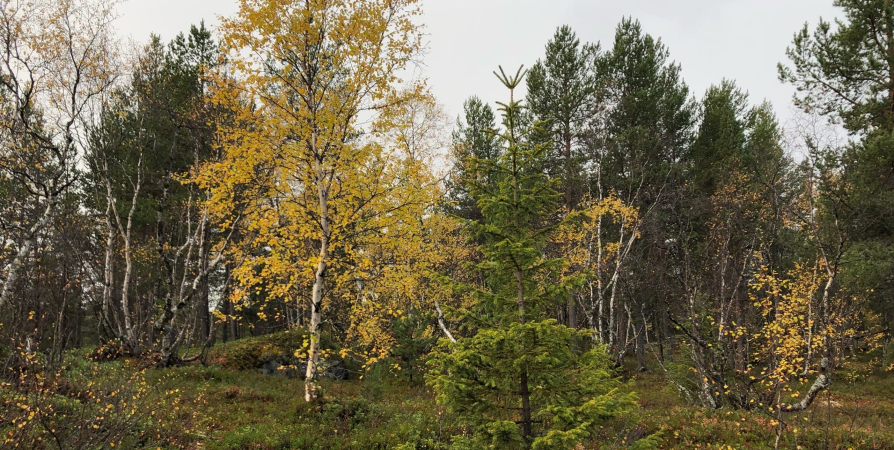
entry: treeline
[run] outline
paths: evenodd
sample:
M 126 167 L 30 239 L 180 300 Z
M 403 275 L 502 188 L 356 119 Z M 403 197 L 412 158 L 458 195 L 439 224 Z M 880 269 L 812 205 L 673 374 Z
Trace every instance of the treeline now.
M 35 352 L 58 362 L 66 349 L 97 346 L 98 357 L 138 356 L 164 367 L 202 358 L 213 342 L 305 326 L 312 337 L 300 352 L 307 361 L 305 398 L 314 400 L 322 333 L 342 343 L 344 356 L 418 372 L 428 358 L 429 381 L 442 401 L 469 416 L 469 425 L 490 439 L 511 435 L 530 446 L 537 435 L 575 441 L 597 402 L 626 403 L 630 398 L 598 397 L 617 388 L 610 377 L 580 375 L 581 366 L 595 374 L 631 359 L 642 370 L 662 370 L 687 401 L 713 408 L 803 410 L 832 383 L 834 370 L 858 353 L 889 345 L 894 302 L 894 7 L 885 1 L 841 1 L 844 20 L 798 31 L 779 70 L 781 81 L 796 87 L 797 120 L 783 126 L 767 102 L 756 102 L 732 80 L 721 80 L 703 93 L 691 93 L 668 49 L 633 19 L 622 20 L 611 43 L 581 43 L 570 27 L 560 27 L 530 70 L 498 75 L 512 95 L 498 110 L 472 96 L 453 128 L 422 80 L 397 78 L 420 58 L 424 45 L 418 0 L 241 2 L 237 16 L 223 21 L 217 37 L 201 25 L 165 44 L 157 36 L 133 55 L 124 55 L 112 33 L 113 1 L 71 0 L 10 5 L 0 13 L 0 65 L 3 273 L 0 318 L 4 364 L 9 370 Z M 800 376 L 813 380 L 797 404 L 780 402 Z M 562 386 L 585 383 L 572 402 Z M 491 411 L 466 402 L 490 396 Z M 847 131 L 847 139 L 830 139 L 837 126 Z M 480 382 L 500 390 L 463 390 Z

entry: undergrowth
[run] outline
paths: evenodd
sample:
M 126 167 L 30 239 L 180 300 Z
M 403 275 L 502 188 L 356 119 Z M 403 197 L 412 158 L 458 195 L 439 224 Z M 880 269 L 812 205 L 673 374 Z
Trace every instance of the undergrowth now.
M 223 450 L 336 449 L 448 449 L 453 437 L 464 432 L 436 402 L 431 392 L 420 382 L 411 383 L 384 370 L 370 370 L 363 378 L 346 381 L 321 381 L 322 399 L 310 404 L 303 401 L 303 380 L 258 374 L 257 370 L 235 370 L 213 365 L 194 365 L 165 369 L 145 369 L 136 361 L 93 362 L 81 352 L 69 354 L 60 370 L 48 371 L 37 360 L 0 386 L 0 429 L 3 449 L 198 449 Z M 784 416 L 781 428 L 773 415 L 759 411 L 711 410 L 685 404 L 661 372 L 638 373 L 630 366 L 618 373 L 629 381 L 638 398 L 639 410 L 602 426 L 597 440 L 584 449 L 646 448 L 683 449 L 772 449 L 780 428 L 779 449 L 894 449 L 894 375 L 865 360 L 839 370 L 832 390 L 822 394 L 807 411 Z

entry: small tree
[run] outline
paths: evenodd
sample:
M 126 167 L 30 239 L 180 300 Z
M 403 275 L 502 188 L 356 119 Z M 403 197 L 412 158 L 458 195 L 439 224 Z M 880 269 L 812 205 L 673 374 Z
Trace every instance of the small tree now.
M 549 307 L 563 303 L 574 279 L 559 276 L 566 260 L 544 258 L 544 248 L 556 225 L 559 194 L 544 172 L 545 146 L 532 144 L 528 137 L 540 126 L 522 127 L 520 119 L 523 107 L 512 95 L 524 76 L 521 70 L 514 76 L 508 76 L 501 70 L 499 78 L 510 91 L 510 102 L 501 106 L 504 130 L 499 136 L 505 150 L 496 160 L 471 160 L 472 165 L 483 164 L 494 176 L 494 183 L 471 183 L 470 192 L 477 200 L 483 220 L 469 222 L 469 228 L 480 238 L 483 260 L 478 267 L 488 275 L 485 287 L 477 288 L 456 284 L 457 290 L 470 292 L 477 300 L 474 307 L 458 311 L 474 331 L 474 335 L 451 341 L 443 340 L 430 361 L 429 384 L 433 386 L 440 402 L 449 408 L 470 433 L 454 442 L 459 447 L 482 448 L 570 448 L 592 436 L 595 428 L 606 419 L 627 409 L 632 403 L 632 395 L 625 392 L 609 370 L 611 364 L 603 348 L 585 351 L 575 344 L 583 334 L 546 317 Z

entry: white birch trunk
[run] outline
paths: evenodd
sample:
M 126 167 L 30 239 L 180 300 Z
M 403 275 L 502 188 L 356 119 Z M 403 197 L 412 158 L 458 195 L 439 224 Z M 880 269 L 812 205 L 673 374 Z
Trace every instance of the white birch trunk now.
M 47 199 L 47 205 L 39 220 L 28 230 L 25 240 L 19 248 L 13 260 L 7 267 L 6 274 L 6 278 L 3 283 L 2 293 L 0 293 L 0 307 L 5 306 L 10 300 L 12 296 L 14 286 L 18 279 L 24 260 L 32 249 L 37 238 L 37 234 L 48 224 L 52 217 L 55 208 L 56 198 L 51 197 Z
M 320 249 L 313 283 L 309 327 L 310 341 L 305 378 L 305 402 L 312 402 L 317 396 L 316 382 L 318 370 L 322 316 L 322 303 L 325 286 L 325 279 L 329 253 L 330 237 L 329 210 L 329 188 L 324 171 L 322 161 L 318 161 L 316 170 L 317 174 L 317 190 L 320 212 Z M 314 154 L 316 154 L 316 133 L 312 137 L 312 143 Z

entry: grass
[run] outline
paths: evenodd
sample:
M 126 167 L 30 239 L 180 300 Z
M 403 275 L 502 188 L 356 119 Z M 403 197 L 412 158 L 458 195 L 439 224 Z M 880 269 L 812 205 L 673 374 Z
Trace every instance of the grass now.
M 304 401 L 304 384 L 302 380 L 262 375 L 252 371 L 236 371 L 212 367 L 192 366 L 174 369 L 174 374 L 159 380 L 159 386 L 165 390 L 178 389 L 187 397 L 200 399 L 194 404 L 198 417 L 198 428 L 205 432 L 197 436 L 196 447 L 215 450 L 258 449 L 355 449 L 438 448 L 447 441 L 447 431 L 431 394 L 423 386 L 413 386 L 382 380 L 325 381 L 321 382 L 322 400 L 311 405 Z M 159 370 L 148 375 L 161 378 L 171 371 Z
M 866 362 L 849 365 L 839 370 L 832 388 L 821 394 L 807 411 L 784 415 L 779 447 L 785 449 L 894 449 L 894 373 L 876 369 Z M 639 400 L 643 421 L 650 432 L 662 431 L 662 448 L 674 449 L 774 449 L 777 429 L 775 413 L 757 411 L 713 410 L 685 404 L 660 371 L 645 373 L 633 373 L 628 370 L 627 374 L 632 377 Z M 794 388 L 802 393 L 807 391 L 810 383 L 804 382 Z
M 170 410 L 144 415 L 149 420 L 140 422 L 140 434 L 122 432 L 117 448 L 177 448 L 217 450 L 284 449 L 447 449 L 451 436 L 460 432 L 449 415 L 440 409 L 426 386 L 375 371 L 358 380 L 321 382 L 322 400 L 309 404 L 303 401 L 304 381 L 260 374 L 253 370 L 226 369 L 219 366 L 194 365 L 170 369 L 150 369 L 138 374 Z M 638 396 L 639 411 L 606 427 L 599 440 L 585 447 L 594 449 L 625 448 L 645 436 L 659 432 L 662 449 L 773 449 L 777 429 L 771 415 L 757 411 L 712 410 L 684 404 L 659 369 L 641 374 L 628 367 L 621 372 Z M 894 373 L 876 369 L 866 360 L 838 371 L 833 389 L 821 395 L 807 411 L 786 415 L 779 447 L 786 449 L 894 449 Z M 81 375 L 65 375 L 68 380 L 83 379 L 101 383 L 103 377 L 122 376 L 122 371 L 140 372 L 135 362 L 92 363 L 81 359 L 69 365 Z M 177 437 L 176 443 L 167 445 L 145 440 L 147 435 L 166 431 Z M 177 422 L 160 429 L 146 427 L 160 417 Z M 127 420 L 144 420 L 134 416 L 123 417 L 117 422 L 99 423 L 127 425 Z M 109 442 L 93 447 L 110 450 Z
M 180 388 L 188 397 L 202 396 L 200 426 L 208 431 L 196 447 L 218 450 L 254 449 L 327 449 L 444 448 L 454 430 L 446 414 L 440 411 L 428 389 L 389 378 L 322 383 L 323 402 L 311 405 L 303 401 L 303 381 L 210 367 L 193 366 L 177 369 L 162 382 L 167 389 Z M 660 432 L 662 449 L 772 449 L 777 434 L 771 415 L 753 411 L 712 410 L 683 404 L 677 394 L 660 373 L 628 373 L 641 407 L 636 417 L 614 424 L 614 428 L 606 431 L 603 443 L 591 448 L 619 448 L 641 436 Z M 843 370 L 829 394 L 823 394 L 807 411 L 784 416 L 785 428 L 780 441 L 780 449 L 894 449 L 894 374 L 873 370 L 858 378 Z

